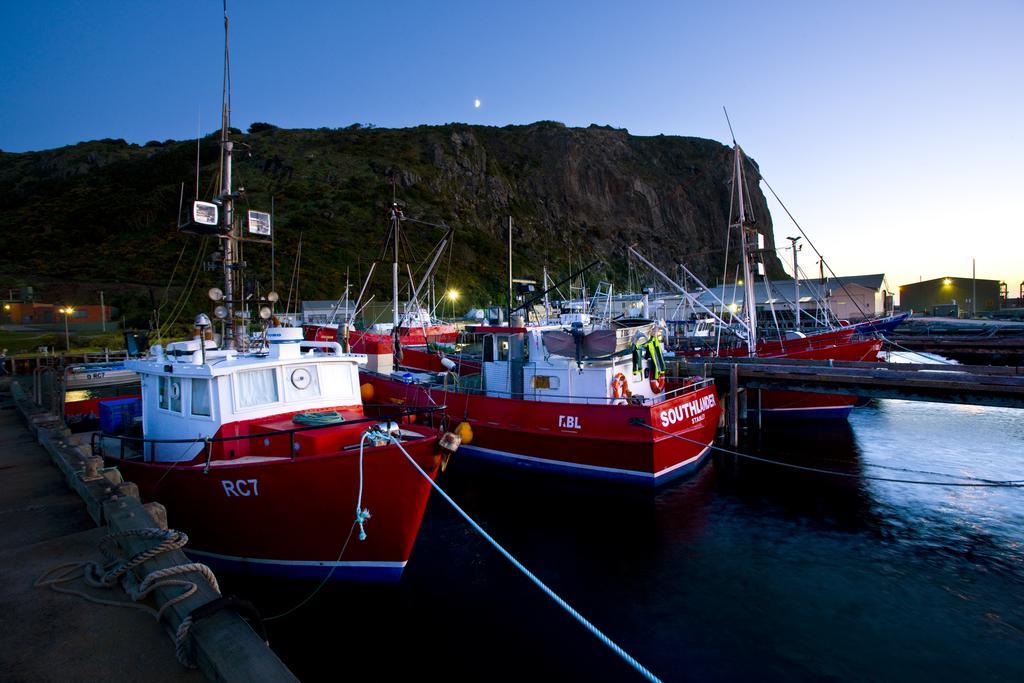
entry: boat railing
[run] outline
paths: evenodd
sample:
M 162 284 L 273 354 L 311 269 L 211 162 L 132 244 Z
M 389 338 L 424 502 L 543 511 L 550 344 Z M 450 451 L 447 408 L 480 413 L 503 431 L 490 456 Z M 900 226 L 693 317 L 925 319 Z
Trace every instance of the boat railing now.
M 665 392 L 654 397 L 636 396 L 625 397 L 601 396 L 587 396 L 549 393 L 549 391 L 525 390 L 521 392 L 514 392 L 462 386 L 454 390 L 459 393 L 480 396 L 489 396 L 505 398 L 523 398 L 528 400 L 549 399 L 563 399 L 568 403 L 581 403 L 585 405 L 626 405 L 649 406 L 658 405 L 681 395 L 693 392 L 714 384 L 713 378 L 705 378 Z M 437 385 L 428 385 L 429 389 L 438 389 Z
M 213 445 L 218 443 L 235 442 L 253 439 L 266 439 L 287 436 L 289 440 L 289 452 L 292 459 L 296 459 L 295 434 L 302 433 L 333 427 L 401 420 L 411 416 L 429 415 L 430 419 L 429 426 L 434 427 L 434 414 L 440 413 L 446 408 L 442 406 L 415 407 L 337 423 L 314 425 L 305 425 L 295 428 L 217 437 L 170 439 L 156 439 L 130 435 L 121 435 L 93 432 L 91 439 L 91 450 L 94 456 L 102 456 L 102 445 L 104 440 L 116 440 L 119 444 L 118 460 L 124 460 L 126 456 L 126 444 L 137 446 L 136 453 L 140 448 L 145 458 L 146 444 L 152 444 L 149 461 L 156 461 L 157 444 L 181 444 L 202 445 L 206 451 L 206 462 L 208 466 L 213 454 Z M 392 406 L 379 405 L 367 407 L 382 408 L 391 408 Z

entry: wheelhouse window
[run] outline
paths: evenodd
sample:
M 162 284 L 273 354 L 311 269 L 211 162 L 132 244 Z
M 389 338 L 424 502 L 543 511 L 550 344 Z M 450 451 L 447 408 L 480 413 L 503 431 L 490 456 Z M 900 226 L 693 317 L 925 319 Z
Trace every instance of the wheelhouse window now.
M 238 407 L 240 409 L 250 408 L 279 402 L 279 395 L 276 368 L 238 372 L 234 377 Z
M 335 397 L 341 399 L 345 402 L 352 401 L 353 403 L 358 402 L 355 398 L 359 392 L 358 375 L 355 369 L 347 364 L 325 363 L 320 366 L 320 377 L 323 397 Z
M 533 388 L 541 390 L 555 390 L 559 389 L 559 376 L 535 375 L 532 379 Z
M 210 384 L 210 379 L 205 379 L 193 378 L 191 381 L 191 414 L 199 416 L 206 416 L 208 417 L 212 415 L 211 407 Z
M 295 401 L 318 397 L 321 393 L 319 380 L 316 366 L 287 366 L 283 368 L 285 380 L 285 397 L 287 401 Z
M 158 385 L 158 404 L 161 409 L 179 413 L 182 411 L 182 394 L 181 379 L 176 377 L 159 376 Z

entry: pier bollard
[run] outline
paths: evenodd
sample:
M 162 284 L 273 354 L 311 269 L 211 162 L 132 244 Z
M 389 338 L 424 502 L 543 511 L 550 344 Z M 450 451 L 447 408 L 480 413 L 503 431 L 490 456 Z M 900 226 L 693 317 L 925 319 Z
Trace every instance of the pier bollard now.
M 153 520 L 160 529 L 168 530 L 167 512 L 166 508 L 158 502 L 154 501 L 152 502 L 146 503 L 142 506 L 148 513 Z

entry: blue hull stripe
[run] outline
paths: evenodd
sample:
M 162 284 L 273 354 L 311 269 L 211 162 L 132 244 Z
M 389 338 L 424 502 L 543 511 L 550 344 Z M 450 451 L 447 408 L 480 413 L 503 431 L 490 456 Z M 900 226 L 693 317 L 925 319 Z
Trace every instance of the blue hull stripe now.
M 762 419 L 843 419 L 849 416 L 854 407 L 852 404 L 843 406 L 796 408 L 768 409 L 762 409 Z M 757 417 L 757 408 L 748 410 L 748 417 Z
M 185 548 L 185 553 L 194 559 L 205 563 L 215 570 L 252 576 L 293 579 L 323 579 L 334 570 L 330 577 L 330 581 L 348 581 L 370 583 L 396 583 L 400 578 L 407 562 L 349 562 L 273 560 L 238 557 Z
M 689 459 L 655 473 L 605 467 L 560 461 L 507 452 L 470 445 L 462 445 L 458 452 L 488 461 L 530 469 L 612 481 L 625 482 L 650 486 L 657 486 L 694 471 L 700 466 L 710 450 L 710 444 L 699 453 Z

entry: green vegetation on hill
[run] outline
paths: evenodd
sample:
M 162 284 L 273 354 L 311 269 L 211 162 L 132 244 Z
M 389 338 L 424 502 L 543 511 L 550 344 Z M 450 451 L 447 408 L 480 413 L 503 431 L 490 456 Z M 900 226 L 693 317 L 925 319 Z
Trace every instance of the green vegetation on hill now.
M 342 129 L 285 130 L 263 122 L 236 136 L 235 185 L 246 190 L 239 209 L 275 210 L 277 288 L 286 298 L 299 236 L 303 242 L 299 295 L 307 300 L 338 297 L 348 272 L 357 284 L 384 245 L 393 184 L 407 216 L 456 228 L 452 251 L 439 268 L 437 284 L 458 287 L 466 305 L 502 300 L 507 216 L 514 216 L 516 276 L 539 278 L 544 263 L 556 275 L 597 257 L 604 262 L 591 276 L 626 285 L 629 269 L 621 244 L 635 243 L 672 274 L 680 261 L 711 282 L 721 276 L 728 214 L 731 150 L 712 140 L 669 136 L 639 137 L 609 127 L 569 128 L 554 121 L 523 126 L 487 127 L 456 124 L 395 129 L 354 126 Z M 106 302 L 123 310 L 131 323 L 161 302 L 172 270 L 176 272 L 165 310 L 170 309 L 197 263 L 188 312 L 207 307 L 203 294 L 219 275 L 201 270 L 203 257 L 218 249 L 214 239 L 183 235 L 176 230 L 180 199 L 187 205 L 195 195 L 196 141 L 153 141 L 139 147 L 120 140 L 98 140 L 47 151 L 16 154 L 0 152 L 0 279 L 10 282 L 116 283 Z M 216 134 L 200 140 L 200 199 L 215 194 L 219 160 Z M 270 285 L 270 249 L 246 244 L 243 256 L 264 290 Z M 440 229 L 412 225 L 407 232 L 413 256 L 423 258 L 441 235 Z M 772 244 L 771 222 L 753 163 L 749 171 L 755 212 Z M 383 271 L 374 290 L 379 299 L 390 295 Z M 782 273 L 774 259 L 768 272 Z

